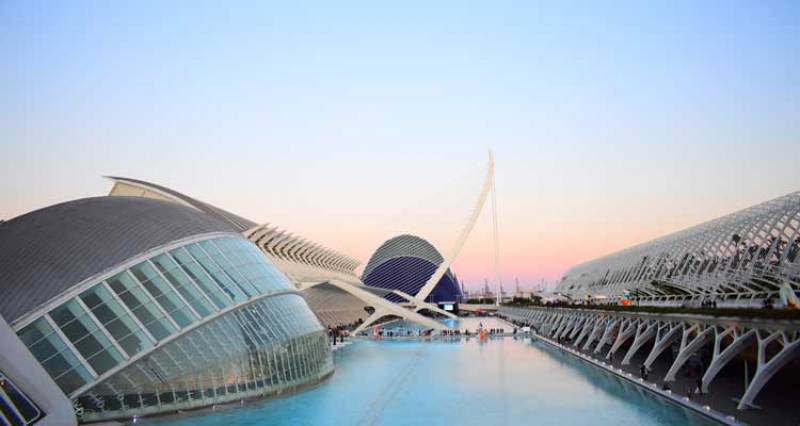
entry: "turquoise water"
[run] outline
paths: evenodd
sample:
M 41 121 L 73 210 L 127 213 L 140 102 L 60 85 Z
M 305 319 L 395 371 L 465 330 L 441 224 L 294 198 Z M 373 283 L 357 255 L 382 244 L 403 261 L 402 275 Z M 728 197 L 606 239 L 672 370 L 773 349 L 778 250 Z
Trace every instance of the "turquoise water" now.
M 529 338 L 498 337 L 482 342 L 475 338 L 452 341 L 359 341 L 335 353 L 336 372 L 330 379 L 311 389 L 295 394 L 212 411 L 201 411 L 174 417 L 143 421 L 138 423 L 178 426 L 234 425 L 417 425 L 507 425 L 526 424 L 549 425 L 579 424 L 604 425 L 707 425 L 713 423 L 675 406 L 658 400 L 633 386 Z
M 468 331 L 472 334 L 477 334 L 480 328 L 488 329 L 503 329 L 504 332 L 511 332 L 514 326 L 509 323 L 494 317 L 467 317 L 465 318 L 439 320 L 453 330 L 459 329 L 462 332 Z M 418 332 L 424 330 L 415 324 L 402 320 L 396 320 L 378 328 L 384 332 L 383 336 L 388 336 L 387 332 L 393 332 L 396 337 L 412 337 L 416 338 Z M 366 331 L 372 336 L 372 329 Z

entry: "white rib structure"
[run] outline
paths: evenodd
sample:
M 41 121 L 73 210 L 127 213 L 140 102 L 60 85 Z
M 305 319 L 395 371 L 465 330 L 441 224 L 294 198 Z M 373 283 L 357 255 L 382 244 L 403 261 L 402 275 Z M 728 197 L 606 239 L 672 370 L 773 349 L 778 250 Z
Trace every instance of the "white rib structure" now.
M 665 357 L 669 353 L 668 349 L 674 345 L 678 350 L 668 370 L 661 379 L 665 382 L 672 382 L 689 359 L 706 345 L 714 345 L 710 363 L 700 381 L 703 392 L 709 392 L 709 387 L 722 369 L 745 350 L 756 352 L 756 369 L 743 394 L 738 400 L 737 409 L 741 410 L 755 407 L 754 401 L 766 384 L 778 373 L 791 374 L 781 369 L 800 356 L 800 331 L 793 323 L 783 320 L 738 318 L 734 317 L 716 317 L 699 315 L 681 316 L 670 314 L 643 314 L 632 312 L 619 312 L 555 308 L 519 308 L 503 306 L 497 311 L 505 317 L 535 327 L 540 334 L 560 340 L 565 338 L 568 345 L 592 353 L 607 360 L 611 360 L 616 352 L 625 353 L 621 365 L 629 365 L 636 355 L 650 347 L 642 365 L 649 370 L 657 359 Z M 626 342 L 631 342 L 626 351 L 623 347 Z
M 574 298 L 605 296 L 613 299 L 623 297 L 627 292 L 641 304 L 666 305 L 681 305 L 687 303 L 698 303 L 706 298 L 717 300 L 721 306 L 739 307 L 743 306 L 760 307 L 763 300 L 779 296 L 781 288 L 800 291 L 800 192 L 794 192 L 660 238 L 575 266 L 566 273 L 556 291 Z
M 383 298 L 384 293 L 377 289 L 361 285 L 357 283 L 344 281 L 339 279 L 328 279 L 324 281 L 317 281 L 299 282 L 298 285 L 301 290 L 306 291 L 322 284 L 329 284 L 353 296 L 375 310 L 354 332 L 356 334 L 388 317 L 395 317 L 404 319 L 426 328 L 438 330 L 448 329 L 445 325 L 428 317 L 423 316 L 416 312 L 408 309 L 402 306 L 391 302 Z M 424 307 L 426 310 L 432 306 Z
M 440 330 L 448 327 L 418 313 L 423 309 L 455 319 L 453 314 L 425 301 L 460 251 L 474 226 L 494 184 L 494 161 L 490 150 L 486 177 L 476 204 L 468 221 L 450 252 L 419 292 L 414 296 L 399 290 L 382 289 L 365 286 L 354 272 L 359 263 L 354 259 L 289 232 L 267 224 L 258 225 L 249 220 L 162 186 L 139 180 L 117 177 L 108 177 L 115 183 L 110 195 L 147 197 L 179 203 L 207 213 L 229 223 L 245 237 L 259 247 L 266 257 L 300 289 L 304 292 L 312 309 L 325 325 L 349 324 L 360 318 L 363 322 L 358 331 L 391 317 L 397 317 L 405 319 L 427 328 Z M 396 305 L 383 297 L 392 293 L 407 300 Z M 366 308 L 370 308 L 374 311 L 368 315 Z
M 300 237 L 291 235 L 274 227 L 264 224 L 244 231 L 243 235 L 260 248 L 265 255 L 300 289 L 306 294 L 310 305 L 324 323 L 332 325 L 353 322 L 353 312 L 361 311 L 361 317 L 364 321 L 358 331 L 378 322 L 386 316 L 393 316 L 405 319 L 427 328 L 440 330 L 446 328 L 443 324 L 416 313 L 425 309 L 445 315 L 452 316 L 449 312 L 443 311 L 436 306 L 414 298 L 407 294 L 390 290 L 365 286 L 353 271 L 358 262 L 335 251 L 310 242 Z M 390 293 L 395 293 L 407 299 L 406 307 L 391 302 L 382 297 Z M 333 312 L 329 303 L 351 298 L 349 305 Z M 318 297 L 323 289 L 339 291 L 339 296 Z M 371 307 L 375 311 L 368 316 L 365 307 Z M 329 321 L 322 318 L 321 311 L 330 316 Z
M 292 276 L 296 282 L 305 281 L 309 273 L 317 279 L 317 274 L 322 273 L 332 277 L 340 276 L 348 278 L 354 276 L 354 270 L 360 262 L 350 257 L 274 226 L 263 224 L 251 228 L 242 232 L 243 235 L 255 244 L 285 273 Z M 299 268 L 295 265 L 303 265 L 303 268 Z
M 494 254 L 494 266 L 497 283 L 497 288 L 496 305 L 499 306 L 502 300 L 502 284 L 500 270 L 499 247 L 499 241 L 497 217 L 496 186 L 495 185 L 494 177 L 492 174 L 492 212 L 493 232 Z M 491 151 L 489 151 L 490 158 L 490 162 L 493 168 L 493 156 Z
M 363 319 L 361 329 L 379 322 L 389 316 L 402 318 L 426 328 L 439 330 L 448 328 L 442 324 L 416 312 L 425 309 L 447 315 L 451 314 L 421 300 L 417 300 L 404 293 L 395 293 L 408 300 L 401 306 L 382 298 L 393 291 L 366 287 L 353 272 L 359 264 L 357 260 L 270 224 L 258 225 L 251 221 L 163 186 L 139 180 L 119 177 L 108 177 L 115 184 L 108 195 L 145 197 L 178 203 L 211 215 L 228 223 L 259 248 L 264 255 L 302 292 L 311 308 L 324 325 L 333 326 L 352 323 Z M 365 308 L 373 308 L 373 314 L 368 313 Z
M 416 295 L 416 299 L 422 301 L 426 299 L 449 268 L 453 260 L 457 257 L 473 228 L 484 206 L 486 199 L 494 184 L 494 165 L 493 154 L 489 150 L 489 160 L 485 180 L 476 204 L 465 226 L 448 255 L 440 265 L 431 277 Z

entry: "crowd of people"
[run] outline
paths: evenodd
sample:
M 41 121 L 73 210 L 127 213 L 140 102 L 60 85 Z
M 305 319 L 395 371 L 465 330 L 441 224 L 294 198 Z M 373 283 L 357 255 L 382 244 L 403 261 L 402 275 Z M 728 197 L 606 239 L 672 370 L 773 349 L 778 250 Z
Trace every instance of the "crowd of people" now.
M 717 308 L 717 301 L 714 299 L 704 299 L 701 303 L 701 307 L 704 308 Z
M 395 330 L 391 329 L 387 330 L 382 328 L 377 331 L 377 337 L 390 337 L 388 338 L 397 337 L 410 337 L 414 335 L 414 333 L 411 329 L 405 330 Z M 417 337 L 429 336 L 433 333 L 433 329 L 429 329 L 427 330 L 417 330 L 416 333 Z
M 480 334 L 481 329 L 488 335 L 501 335 L 505 333 L 505 328 L 493 328 L 485 329 L 482 327 L 472 333 L 466 328 L 463 332 L 459 329 L 453 330 L 443 330 L 441 333 L 442 336 L 470 336 Z M 514 334 L 516 334 L 516 327 L 514 330 Z

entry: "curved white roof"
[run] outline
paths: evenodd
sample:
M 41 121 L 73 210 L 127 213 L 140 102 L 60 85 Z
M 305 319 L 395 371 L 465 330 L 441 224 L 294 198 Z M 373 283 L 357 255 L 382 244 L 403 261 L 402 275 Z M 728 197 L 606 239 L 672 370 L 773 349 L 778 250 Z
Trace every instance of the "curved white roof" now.
M 747 294 L 775 292 L 782 284 L 788 284 L 795 289 L 800 289 L 800 264 L 798 232 L 800 228 L 800 192 L 795 192 L 701 224 L 573 267 L 564 275 L 556 290 L 572 296 L 601 295 L 619 296 L 627 292 L 643 296 L 718 294 Z

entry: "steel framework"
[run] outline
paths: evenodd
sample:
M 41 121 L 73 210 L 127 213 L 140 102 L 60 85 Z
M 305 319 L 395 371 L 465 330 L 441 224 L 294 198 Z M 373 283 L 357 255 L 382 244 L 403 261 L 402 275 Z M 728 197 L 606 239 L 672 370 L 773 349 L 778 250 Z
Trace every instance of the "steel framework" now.
M 574 267 L 566 273 L 555 290 L 572 298 L 601 297 L 619 298 L 628 294 L 643 304 L 676 305 L 714 299 L 722 306 L 756 306 L 781 291 L 797 291 L 800 287 L 800 240 L 797 233 L 800 228 L 800 192 L 795 192 L 713 220 L 618 252 Z

